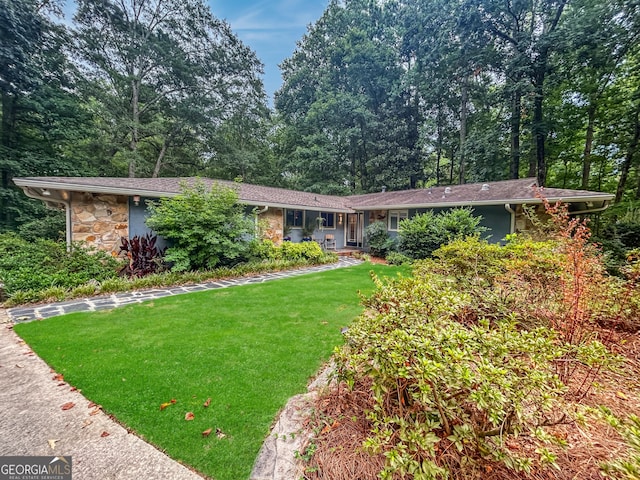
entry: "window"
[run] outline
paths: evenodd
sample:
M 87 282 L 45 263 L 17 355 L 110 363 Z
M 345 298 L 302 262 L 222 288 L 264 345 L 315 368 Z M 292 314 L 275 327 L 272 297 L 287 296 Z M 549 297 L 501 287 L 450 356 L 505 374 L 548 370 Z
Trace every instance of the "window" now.
M 322 225 L 324 229 L 335 229 L 336 227 L 335 220 L 336 218 L 336 214 L 332 212 L 322 212 L 321 211 L 320 216 L 322 219 Z
M 294 210 L 286 209 L 286 221 L 285 223 L 287 227 L 299 228 L 303 227 L 303 210 Z
M 408 218 L 408 210 L 389 210 L 389 231 L 395 231 L 399 230 L 399 225 L 401 221 Z

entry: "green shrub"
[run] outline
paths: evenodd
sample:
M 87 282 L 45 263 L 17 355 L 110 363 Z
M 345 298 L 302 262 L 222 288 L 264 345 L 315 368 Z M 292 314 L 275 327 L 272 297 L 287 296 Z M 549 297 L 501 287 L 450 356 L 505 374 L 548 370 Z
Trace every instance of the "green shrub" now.
M 628 447 L 628 452 L 623 457 L 604 462 L 600 465 L 601 473 L 607 478 L 622 480 L 637 480 L 640 476 L 640 419 L 635 415 L 630 415 L 627 420 L 621 420 L 614 415 L 609 409 L 601 406 L 601 412 L 607 422 L 621 434 L 625 441 Z
M 98 290 L 99 286 L 93 283 L 89 283 L 87 284 L 81 285 L 74 288 L 70 291 L 68 296 L 72 298 L 87 297 L 94 296 Z
M 282 258 L 282 248 L 276 246 L 274 242 L 268 239 L 265 239 L 260 241 L 254 240 L 251 245 L 251 257 L 255 259 L 264 260 L 274 260 Z
M 38 297 L 39 295 L 39 301 L 50 302 L 58 302 L 64 300 L 67 294 L 67 290 L 62 287 L 49 287 L 39 292 Z
M 562 414 L 556 402 L 565 389 L 554 373 L 553 361 L 562 355 L 562 348 L 558 348 L 553 330 L 542 328 L 522 332 L 510 318 L 490 322 L 482 319 L 469 325 L 454 320 L 472 299 L 443 276 L 433 275 L 396 280 L 387 284 L 377 281 L 378 289 L 367 303 L 372 311 L 356 320 L 345 335 L 345 344 L 336 354 L 338 376 L 352 387 L 365 388 L 369 381 L 375 407 L 367 414 L 373 428 L 363 446 L 370 453 L 383 453 L 387 460 L 379 478 L 387 479 L 403 477 L 432 479 L 446 478 L 451 468 L 472 474 L 478 457 L 503 462 L 510 468 L 527 471 L 534 462 L 553 463 L 556 457 L 546 448 L 553 437 L 544 434 L 540 426 L 561 420 Z M 523 433 L 536 437 L 538 449 L 527 454 L 507 448 L 507 439 Z
M 400 222 L 398 237 L 399 241 L 399 250 L 413 259 L 421 259 L 428 258 L 432 253 L 443 245 L 457 239 L 479 235 L 486 231 L 485 227 L 480 226 L 481 216 L 473 216 L 473 209 L 461 208 L 441 212 L 435 215 L 431 210 Z
M 208 190 L 201 180 L 190 186 L 182 184 L 182 192 L 174 197 L 161 199 L 157 204 L 149 203 L 149 216 L 146 222 L 149 227 L 168 240 L 172 245 L 167 249 L 165 260 L 173 263 L 172 270 L 183 271 L 213 268 L 220 265 L 225 266 L 237 264 L 247 258 L 254 232 L 254 223 L 244 213 L 244 206 L 240 204 L 236 190 L 215 184 Z
M 46 215 L 41 218 L 33 220 L 19 226 L 18 231 L 19 235 L 26 240 L 31 242 L 41 239 L 46 239 L 56 241 L 64 241 L 66 227 L 65 220 L 65 216 L 63 212 L 48 210 Z
M 407 265 L 412 263 L 412 259 L 409 257 L 399 252 L 392 251 L 387 253 L 386 258 L 387 262 L 392 265 L 403 265 L 407 264 Z
M 324 263 L 325 257 L 332 258 L 334 256 L 325 253 L 317 242 L 303 242 L 299 243 L 287 242 L 283 242 L 280 246 L 276 246 L 271 240 L 261 240 L 263 241 L 253 243 L 251 250 L 251 255 L 255 260 L 278 261 L 292 261 L 296 262 L 301 261 L 308 261 L 311 263 Z M 250 262 L 250 269 L 256 269 L 255 263 Z
M 299 243 L 287 242 L 283 242 L 280 247 L 282 251 L 282 260 L 292 260 L 294 261 L 301 260 L 320 261 L 325 255 L 325 254 L 319 244 L 315 242 L 303 242 Z
M 468 237 L 463 239 L 458 238 L 434 251 L 433 255 L 437 260 L 434 265 L 430 264 L 430 268 L 437 268 L 440 273 L 449 275 L 454 277 L 459 281 L 469 282 L 475 284 L 480 282 L 487 285 L 492 284 L 498 276 L 504 273 L 505 269 L 504 262 L 508 252 L 498 244 L 491 244 L 476 237 Z
M 116 276 L 119 262 L 106 253 L 86 248 L 79 244 L 74 245 L 69 253 L 65 243 L 39 239 L 32 241 L 27 241 L 14 234 L 2 234 L 0 238 L 0 279 L 5 285 L 5 291 L 10 296 L 18 291 L 37 290 L 43 290 L 50 287 L 57 287 L 68 289 L 81 285 L 91 280 L 101 281 Z
M 378 221 L 367 226 L 364 231 L 364 238 L 370 249 L 370 253 L 375 256 L 386 258 L 386 254 L 396 248 L 396 241 L 388 235 L 386 222 Z

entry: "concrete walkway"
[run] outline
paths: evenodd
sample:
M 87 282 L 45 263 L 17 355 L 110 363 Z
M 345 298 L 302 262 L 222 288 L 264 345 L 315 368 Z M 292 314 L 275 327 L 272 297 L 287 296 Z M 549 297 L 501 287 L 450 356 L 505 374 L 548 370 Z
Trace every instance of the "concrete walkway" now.
M 150 290 L 77 300 L 41 306 L 0 310 L 0 433 L 0 456 L 72 456 L 74 480 L 166 480 L 194 480 L 203 478 L 167 456 L 118 424 L 57 376 L 12 330 L 13 323 L 35 320 L 77 311 L 91 311 L 111 308 L 161 297 L 204 290 L 261 282 L 354 265 L 361 262 L 344 257 L 338 263 L 264 275 L 158 290 Z M 291 465 L 292 447 L 279 449 L 263 448 L 256 467 L 260 473 L 253 478 L 272 480 L 298 480 L 284 472 L 292 472 Z M 266 439 L 270 446 L 276 436 L 272 435 Z M 285 428 L 296 430 L 296 426 L 289 423 Z

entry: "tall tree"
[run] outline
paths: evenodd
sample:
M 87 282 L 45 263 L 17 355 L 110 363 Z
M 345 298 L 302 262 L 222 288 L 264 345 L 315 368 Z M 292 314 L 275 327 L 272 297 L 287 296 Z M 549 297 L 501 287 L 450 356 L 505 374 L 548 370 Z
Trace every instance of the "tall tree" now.
M 208 147 L 217 127 L 239 111 L 260 111 L 264 109 L 265 97 L 260 77 L 262 66 L 253 52 L 239 41 L 226 23 L 215 18 L 202 0 L 79 0 L 75 17 L 79 64 L 93 82 L 93 96 L 101 107 L 104 120 L 113 130 L 113 160 L 126 164 L 128 176 L 157 175 L 172 162 L 171 152 L 191 142 L 192 163 L 202 167 L 201 160 L 213 154 Z
M 397 33 L 389 27 L 393 14 L 384 4 L 366 0 L 349 0 L 345 2 L 332 1 L 322 17 L 303 38 L 293 56 L 283 63 L 284 85 L 276 95 L 276 107 L 288 128 L 294 130 L 297 141 L 291 145 L 287 175 L 302 182 L 303 188 L 328 192 L 368 192 L 386 187 L 393 189 L 411 187 L 422 174 L 417 148 L 418 132 L 417 103 L 408 86 L 403 83 L 403 69 L 394 45 L 397 41 Z
M 0 97 L 2 105 L 0 116 L 0 230 L 15 229 L 21 225 L 48 215 L 40 202 L 27 199 L 18 188 L 12 185 L 11 179 L 15 176 L 71 174 L 90 170 L 89 159 L 73 147 L 86 134 L 90 119 L 75 92 L 72 75 L 73 69 L 67 60 L 64 46 L 70 42 L 66 30 L 55 21 L 58 10 L 57 1 L 37 2 L 33 0 L 0 0 Z

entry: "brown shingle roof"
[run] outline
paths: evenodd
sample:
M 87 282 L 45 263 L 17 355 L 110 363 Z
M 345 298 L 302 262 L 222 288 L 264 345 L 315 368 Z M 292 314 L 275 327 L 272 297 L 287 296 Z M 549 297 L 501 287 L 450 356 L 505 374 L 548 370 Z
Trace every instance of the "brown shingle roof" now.
M 197 178 L 129 178 L 107 177 L 29 177 L 13 179 L 16 184 L 39 188 L 58 189 L 74 191 L 84 191 L 128 195 L 138 195 L 150 197 L 161 197 L 172 196 L 181 192 L 181 183 L 186 182 L 192 184 Z M 347 206 L 346 197 L 341 197 L 289 190 L 286 189 L 202 178 L 201 180 L 208 186 L 217 183 L 221 185 L 238 188 L 239 197 L 242 202 L 251 205 L 267 205 L 277 207 L 299 208 L 321 211 L 337 211 L 348 212 L 352 210 Z
M 539 203 L 540 201 L 536 196 L 536 181 L 533 177 L 515 180 L 434 187 L 430 188 L 388 192 L 381 192 L 347 197 L 349 205 L 354 209 L 363 210 L 399 208 L 442 207 L 471 205 L 492 205 L 510 203 L 518 204 L 529 203 Z M 540 191 L 549 201 L 601 201 L 613 199 L 613 195 L 605 193 L 551 188 L 545 188 Z
M 201 179 L 207 186 L 216 183 L 223 185 L 237 187 L 240 200 L 249 205 L 307 209 L 309 210 L 349 212 L 355 210 L 364 210 L 402 208 L 427 208 L 472 205 L 483 205 L 539 203 L 535 191 L 536 179 L 526 178 L 517 180 L 435 187 L 401 191 L 383 192 L 343 197 L 310 193 L 291 190 L 218 180 Z M 17 185 L 38 188 L 155 197 L 171 196 L 180 192 L 182 182 L 193 183 L 196 178 L 126 178 L 104 177 L 28 177 L 13 179 Z M 543 195 L 551 201 L 583 202 L 612 200 L 614 196 L 607 193 L 551 188 L 544 188 Z

